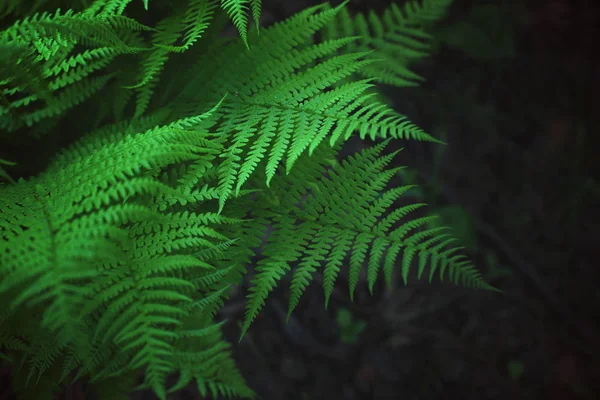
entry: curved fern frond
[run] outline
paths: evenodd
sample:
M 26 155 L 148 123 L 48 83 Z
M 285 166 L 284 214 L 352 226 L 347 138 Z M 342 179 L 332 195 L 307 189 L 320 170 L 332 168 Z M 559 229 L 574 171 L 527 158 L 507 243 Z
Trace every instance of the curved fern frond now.
M 454 240 L 444 228 L 422 229 L 432 217 L 404 218 L 425 204 L 412 204 L 395 208 L 394 204 L 411 186 L 403 186 L 384 191 L 387 184 L 400 168 L 385 169 L 396 153 L 382 155 L 387 141 L 362 152 L 312 180 L 307 180 L 303 168 L 295 168 L 287 178 L 278 180 L 271 189 L 269 195 L 279 196 L 277 208 L 264 207 L 266 215 L 270 216 L 273 229 L 264 248 L 250 291 L 242 334 L 246 331 L 262 307 L 268 294 L 280 279 L 295 265 L 291 283 L 288 316 L 297 305 L 302 294 L 317 270 L 322 269 L 326 305 L 345 257 L 349 256 L 349 290 L 352 298 L 362 269 L 367 263 L 367 282 L 371 292 L 382 269 L 387 285 L 391 283 L 393 270 L 400 257 L 402 278 L 406 284 L 413 258 L 418 258 L 418 278 L 424 273 L 425 267 L 429 265 L 430 281 L 435 271 L 439 271 L 440 277 L 447 276 L 452 283 L 461 283 L 466 287 L 491 288 L 464 255 L 457 253 L 461 248 L 452 244 Z M 299 187 L 309 187 L 311 191 L 299 190 Z M 258 216 L 264 211 L 256 210 Z
M 85 139 L 57 157 L 45 173 L 33 180 L 2 188 L 0 207 L 0 298 L 13 293 L 10 309 L 13 314 L 23 307 L 34 308 L 45 304 L 38 328 L 56 342 L 34 342 L 32 349 L 37 353 L 26 356 L 32 372 L 43 373 L 59 355 L 71 352 L 78 355 L 65 365 L 65 376 L 78 367 L 80 374 L 89 374 L 96 380 L 107 379 L 143 367 L 146 371 L 145 387 L 151 388 L 161 399 L 166 397 L 166 377 L 176 371 L 179 343 L 192 337 L 216 336 L 209 330 L 215 310 L 221 306 L 228 289 L 227 279 L 212 285 L 205 271 L 212 271 L 216 268 L 193 254 L 201 250 L 215 248 L 229 240 L 214 227 L 219 224 L 232 224 L 238 220 L 208 212 L 191 213 L 181 206 L 196 202 L 176 185 L 172 186 L 155 178 L 160 170 L 170 165 L 205 159 L 208 164 L 218 150 L 220 142 L 208 140 L 209 135 L 197 129 L 214 109 L 204 115 L 184 119 L 140 133 L 130 131 L 104 138 L 100 141 Z M 247 393 L 247 388 L 240 379 L 228 375 L 233 369 L 228 351 L 223 350 L 213 354 L 220 361 L 211 368 L 195 370 L 193 377 L 201 384 L 210 380 L 209 386 L 222 394 Z M 201 324 L 192 329 L 182 329 L 191 314 L 204 316 Z M 200 352 L 214 351 L 217 346 L 201 341 L 196 344 Z M 198 354 L 195 361 L 200 362 L 204 359 Z
M 84 13 L 77 13 L 72 10 L 68 10 L 63 14 L 58 10 L 53 14 L 44 12 L 17 22 L 0 34 L 0 42 L 33 43 L 44 38 L 60 35 L 68 39 L 88 45 L 94 44 L 127 49 L 133 52 L 137 49 L 130 49 L 121 39 L 108 20 L 100 18 L 96 19 L 91 18 Z M 128 20 L 132 26 L 140 28 L 144 26 L 123 16 L 120 20 Z
M 250 0 L 252 15 L 255 22 L 255 26 L 258 34 L 260 30 L 260 22 L 259 24 L 261 13 L 261 8 L 262 0 Z

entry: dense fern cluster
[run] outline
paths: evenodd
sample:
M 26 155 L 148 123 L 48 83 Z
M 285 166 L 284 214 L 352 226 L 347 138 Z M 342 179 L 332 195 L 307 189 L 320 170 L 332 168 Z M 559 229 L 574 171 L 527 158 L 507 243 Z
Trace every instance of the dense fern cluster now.
M 398 205 L 397 201 L 410 186 L 388 187 L 399 168 L 387 168 L 395 154 L 384 153 L 387 141 L 401 139 L 437 141 L 380 100 L 375 83 L 411 86 L 421 79 L 407 68 L 409 63 L 428 53 L 427 25 L 442 17 L 450 0 L 427 0 L 392 6 L 381 15 L 351 15 L 344 6 L 314 6 L 266 29 L 258 29 L 261 0 L 185 0 L 170 2 L 168 15 L 151 27 L 127 15 L 131 0 L 81 1 L 75 9 L 27 14 L 16 1 L 4 2 L 0 12 L 21 18 L 0 33 L 0 139 L 6 143 L 22 136 L 61 135 L 55 127 L 81 103 L 96 111 L 77 142 L 58 153 L 40 175 L 0 185 L 0 298 L 7 306 L 0 315 L 0 356 L 14 368 L 14 386 L 24 397 L 51 398 L 61 383 L 82 379 L 103 398 L 125 398 L 133 388 L 151 388 L 160 399 L 193 381 L 203 394 L 253 397 L 233 362 L 214 316 L 228 295 L 230 285 L 238 283 L 253 259 L 259 259 L 248 296 L 243 336 L 280 279 L 292 270 L 289 313 L 295 308 L 315 272 L 322 270 L 326 305 L 343 264 L 349 263 L 349 291 L 353 294 L 364 266 L 371 291 L 381 271 L 389 284 L 398 263 L 405 282 L 414 259 L 419 276 L 437 273 L 465 286 L 489 288 L 445 228 L 426 229 L 430 217 L 409 217 L 424 204 Z M 355 133 L 381 143 L 339 163 L 336 158 L 341 145 Z M 221 35 L 229 19 L 238 28 L 239 39 Z M 167 378 L 175 374 L 180 378 L 174 386 L 167 388 Z M 144 370 L 144 382 L 134 380 L 139 370 Z M 272 229 L 258 254 L 267 226 Z M 141 3 L 146 10 L 155 4 L 146 0 Z

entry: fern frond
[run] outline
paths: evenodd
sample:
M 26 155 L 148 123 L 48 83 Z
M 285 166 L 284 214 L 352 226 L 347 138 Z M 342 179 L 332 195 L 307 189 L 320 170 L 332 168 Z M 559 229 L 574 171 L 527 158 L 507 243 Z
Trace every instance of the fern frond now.
M 127 5 L 128 5 L 134 0 L 96 0 L 84 11 L 89 15 L 100 17 L 115 15 L 122 15 Z M 143 0 L 145 9 L 147 10 L 148 4 L 148 0 Z
M 325 297 L 327 302 L 344 258 L 350 255 L 349 276 L 349 290 L 352 298 L 362 268 L 367 262 L 367 279 L 369 290 L 373 290 L 379 272 L 383 269 L 386 282 L 390 285 L 393 269 L 401 253 L 401 274 L 406 284 L 413 257 L 419 257 L 418 278 L 428 264 L 430 271 L 430 281 L 435 270 L 439 270 L 440 277 L 447 275 L 451 282 L 477 288 L 490 288 L 473 266 L 459 251 L 462 247 L 452 246 L 453 240 L 447 231 L 439 228 L 419 230 L 433 217 L 404 218 L 424 204 L 415 204 L 394 208 L 394 204 L 411 186 L 404 186 L 383 191 L 398 169 L 385 169 L 396 153 L 382 155 L 386 141 L 357 155 L 309 181 L 302 173 L 302 168 L 295 168 L 287 178 L 278 180 L 269 191 L 280 198 L 276 209 L 263 205 L 264 212 L 272 217 L 273 230 L 264 248 L 248 298 L 246 316 L 242 330 L 243 334 L 264 304 L 266 297 L 283 275 L 297 263 L 291 282 L 288 316 L 297 305 L 314 272 L 323 268 Z M 307 186 L 311 188 L 309 193 L 296 189 Z M 260 216 L 263 211 L 256 210 Z
M 337 51 L 356 39 L 344 38 L 311 45 L 306 43 L 314 33 L 332 19 L 340 8 L 336 8 L 313 14 L 305 12 L 283 23 L 264 30 L 254 43 L 252 51 L 240 51 L 239 47 L 226 52 L 210 66 L 202 66 L 199 74 L 203 81 L 190 84 L 189 90 L 203 85 L 205 93 L 231 93 L 217 114 L 224 122 L 217 127 L 217 133 L 228 139 L 219 172 L 220 210 L 232 195 L 236 195 L 261 162 L 266 161 L 266 182 L 270 183 L 284 158 L 288 174 L 300 155 L 307 150 L 311 152 L 328 135 L 331 145 L 339 139 L 346 140 L 357 130 L 360 136 L 406 138 L 435 141 L 434 139 L 387 106 L 373 101 L 365 92 L 370 86 L 368 81 L 339 86 L 342 81 L 373 62 L 365 59 L 366 53 L 355 53 L 336 55 Z M 188 103 L 181 107 L 191 107 Z
M 259 34 L 260 28 L 260 22 L 259 24 L 261 13 L 261 8 L 262 0 L 250 0 L 250 2 L 252 13 L 253 18 L 255 22 L 255 26 L 257 31 L 257 34 Z
M 12 41 L 19 43 L 33 43 L 38 40 L 42 40 L 47 37 L 54 37 L 61 35 L 72 40 L 89 45 L 93 43 L 99 45 L 128 49 L 128 47 L 110 25 L 104 19 L 94 19 L 90 18 L 83 13 L 76 13 L 72 10 L 68 10 L 63 15 L 58 9 L 53 15 L 48 13 L 37 14 L 32 17 L 28 17 L 14 24 L 0 33 L 0 43 L 8 43 Z M 131 24 L 138 27 L 143 25 L 131 20 Z M 130 49 L 130 51 L 135 51 L 135 49 Z
M 179 46 L 173 46 L 161 44 L 157 44 L 157 46 L 167 48 L 172 52 L 183 52 L 187 50 L 199 39 L 200 39 L 205 31 L 209 26 L 213 17 L 216 4 L 216 0 L 190 0 L 185 16 L 182 19 L 182 25 L 186 31 L 182 39 L 183 44 Z
M 105 69 L 119 55 L 136 53 L 142 48 L 130 45 L 130 40 L 123 37 L 124 30 L 131 32 L 152 29 L 124 16 L 111 16 L 104 18 L 91 18 L 87 13 L 75 13 L 72 9 L 62 14 L 59 9 L 54 14 L 44 13 L 18 21 L 0 33 L 0 63 L 3 73 L 0 77 L 0 125 L 11 132 L 23 126 L 31 127 L 43 120 L 61 116 L 68 110 L 100 91 L 112 76 L 109 72 L 103 76 L 90 76 L 93 72 Z M 76 51 L 76 44 L 93 48 Z
M 381 16 L 372 11 L 365 15 L 361 13 L 351 16 L 347 9 L 342 9 L 335 19 L 329 23 L 325 32 L 326 38 L 332 39 L 357 35 L 360 39 L 344 47 L 343 52 L 373 51 L 368 58 L 377 61 L 360 70 L 357 75 L 361 77 L 372 78 L 377 82 L 402 87 L 417 85 L 424 79 L 409 69 L 409 64 L 428 55 L 431 50 L 430 37 L 425 28 L 443 17 L 453 0 L 410 0 L 404 4 L 402 10 L 398 5 L 393 3 L 385 10 Z
M 53 102 L 44 108 L 33 112 L 22 114 L 22 119 L 26 126 L 30 127 L 37 123 L 43 119 L 58 116 L 76 105 L 80 104 L 104 87 L 107 83 L 114 75 L 108 74 L 103 76 L 91 78 L 87 80 L 78 82 L 68 86 L 65 90 L 61 92 Z
M 260 15 L 260 6 L 261 0 L 221 0 L 221 6 L 229 16 L 237 29 L 243 42 L 248 50 L 247 33 L 248 17 L 247 13 L 248 7 L 248 3 L 251 3 L 252 11 L 255 21 L 257 21 Z
M 186 321 L 186 326 L 182 327 L 181 332 L 193 332 L 193 336 L 188 338 L 187 334 L 183 334 L 177 344 L 177 350 L 174 358 L 177 368 L 180 372 L 179 379 L 168 391 L 173 392 L 185 386 L 194 379 L 201 395 L 205 397 L 210 394 L 215 398 L 222 396 L 226 398 L 238 397 L 255 398 L 254 392 L 247 387 L 242 376 L 233 361 L 230 351 L 230 345 L 224 341 L 219 328 L 223 324 L 207 324 L 203 322 L 203 313 L 198 317 L 192 317 Z
M 46 304 L 39 326 L 61 340 L 54 345 L 39 343 L 48 351 L 30 359 L 32 370 L 41 373 L 55 362 L 56 356 L 72 349 L 80 355 L 64 367 L 71 372 L 78 363 L 81 370 L 101 380 L 143 367 L 147 370 L 146 384 L 162 398 L 166 396 L 166 376 L 174 371 L 175 361 L 165 356 L 174 353 L 179 335 L 173 332 L 192 311 L 202 310 L 210 319 L 222 302 L 225 291 L 216 291 L 214 301 L 198 303 L 195 297 L 213 286 L 200 286 L 208 280 L 205 274 L 193 270 L 214 269 L 211 265 L 190 254 L 229 240 L 212 226 L 236 223 L 235 219 L 210 213 L 176 212 L 172 207 L 180 200 L 190 203 L 195 202 L 179 190 L 151 177 L 155 171 L 169 165 L 211 156 L 213 142 L 206 139 L 206 133 L 195 130 L 207 115 L 184 119 L 137 134 L 128 133 L 117 135 L 94 148 L 93 141 L 83 141 L 56 159 L 43 175 L 32 182 L 22 182 L 2 189 L 0 228 L 0 277 L 0 296 L 19 290 L 10 303 L 11 311 Z M 105 353 L 109 341 L 117 346 L 119 358 Z M 28 211 L 23 214 L 15 213 L 12 209 L 16 204 Z M 181 333 L 181 340 L 194 334 L 186 331 Z M 214 384 L 225 385 L 229 380 L 217 380 Z M 25 254 L 14 250 L 30 248 Z M 95 354 L 98 348 L 104 349 L 101 354 Z M 198 379 L 206 379 L 208 375 L 199 375 Z M 231 389 L 221 388 L 226 394 Z

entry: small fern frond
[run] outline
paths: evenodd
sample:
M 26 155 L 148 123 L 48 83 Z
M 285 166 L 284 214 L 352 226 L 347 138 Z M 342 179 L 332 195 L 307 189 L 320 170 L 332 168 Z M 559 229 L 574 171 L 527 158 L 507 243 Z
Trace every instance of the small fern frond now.
M 128 5 L 134 0 L 95 0 L 85 11 L 88 15 L 92 15 L 98 17 L 112 16 L 114 15 L 118 16 L 122 15 L 127 5 Z M 141 0 L 144 2 L 144 6 L 147 11 L 148 0 Z
M 409 0 L 402 9 L 397 4 L 392 4 L 385 10 L 381 17 L 372 11 L 365 16 L 362 12 L 352 16 L 347 9 L 341 10 L 336 19 L 329 23 L 325 32 L 326 38 L 331 39 L 350 36 L 357 36 L 361 39 L 347 45 L 342 51 L 346 52 L 373 51 L 369 58 L 378 61 L 367 66 L 356 74 L 361 77 L 372 78 L 381 83 L 402 87 L 418 85 L 423 79 L 408 68 L 409 64 L 429 54 L 431 50 L 430 37 L 424 27 L 441 19 L 445 14 L 453 0 Z
M 255 22 L 255 26 L 258 34 L 260 33 L 260 26 L 261 6 L 262 0 L 250 0 L 252 12 L 252 15 Z
M 206 29 L 208 28 L 212 20 L 216 6 L 216 0 L 190 0 L 190 3 L 184 17 L 182 19 L 182 24 L 186 32 L 185 33 L 182 39 L 183 44 L 179 46 L 173 46 L 157 43 L 156 46 L 167 48 L 172 52 L 180 53 L 189 49 L 197 40 L 201 38 Z
M 258 21 L 260 16 L 261 0 L 221 0 L 221 6 L 231 19 L 234 25 L 237 29 L 243 42 L 247 49 L 249 49 L 247 38 L 248 28 L 248 3 L 250 3 L 251 11 L 257 27 L 258 27 Z

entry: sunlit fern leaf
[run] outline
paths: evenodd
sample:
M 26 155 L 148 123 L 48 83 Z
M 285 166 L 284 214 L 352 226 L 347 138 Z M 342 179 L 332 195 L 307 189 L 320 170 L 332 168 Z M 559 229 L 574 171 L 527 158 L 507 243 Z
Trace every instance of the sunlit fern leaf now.
M 160 151 L 162 143 L 178 144 L 178 140 L 186 138 L 196 144 L 219 147 L 218 143 L 206 141 L 207 133 L 194 131 L 193 129 L 200 126 L 203 122 L 212 116 L 221 105 L 222 99 L 201 114 L 184 118 L 165 124 L 161 123 L 168 113 L 164 111 L 159 111 L 149 116 L 129 121 L 122 122 L 106 126 L 83 136 L 69 147 L 58 154 L 48 168 L 47 173 L 52 174 L 88 157 L 102 158 L 102 155 L 98 156 L 97 151 L 103 151 L 108 158 L 116 157 L 113 150 L 104 151 L 105 147 L 119 150 L 123 153 L 116 156 L 126 158 L 118 160 L 120 167 L 137 161 L 131 157 L 132 151 L 140 158 L 152 156 L 151 151 Z M 162 149 L 168 152 L 169 148 L 167 147 Z M 191 129 L 187 133 L 185 129 Z
M 183 304 L 192 303 L 203 277 L 200 272 L 195 282 L 193 269 L 204 270 L 214 268 L 206 262 L 186 253 L 213 246 L 213 242 L 224 242 L 229 239 L 211 227 L 216 224 L 236 222 L 217 214 L 168 211 L 160 212 L 162 201 L 187 198 L 180 190 L 144 175 L 144 171 L 152 171 L 174 163 L 196 159 L 211 153 L 205 133 L 193 130 L 205 116 L 177 121 L 142 133 L 117 135 L 110 141 L 80 143 L 55 160 L 45 173 L 32 182 L 23 182 L 2 189 L 0 232 L 1 296 L 20 287 L 27 281 L 31 283 L 10 303 L 13 310 L 25 305 L 33 307 L 45 301 L 48 305 L 40 321 L 41 327 L 54 332 L 82 356 L 74 362 L 89 363 L 84 370 L 91 372 L 99 360 L 92 356 L 95 347 L 110 338 L 128 360 L 105 360 L 105 378 L 128 369 L 146 368 L 147 385 L 163 398 L 166 375 L 173 371 L 173 361 L 164 358 L 164 352 L 173 346 L 170 332 L 188 312 Z M 95 333 L 83 340 L 89 327 L 79 325 L 96 319 Z M 28 211 L 22 215 L 13 209 L 17 203 Z M 48 353 L 40 353 L 40 362 L 50 362 Z M 222 304 L 218 302 L 205 312 L 210 315 Z M 136 204 L 135 199 L 149 194 L 148 201 Z M 53 346 L 47 350 L 62 352 L 64 348 Z M 177 275 L 185 269 L 189 280 Z M 35 364 L 39 372 L 47 364 Z M 14 249 L 28 249 L 24 254 Z
M 328 136 L 330 144 L 347 139 L 357 130 L 361 138 L 391 137 L 436 141 L 387 105 L 371 101 L 371 94 L 364 93 L 370 86 L 367 80 L 340 86 L 340 82 L 373 62 L 365 59 L 366 53 L 353 53 L 338 55 L 337 51 L 356 38 L 343 38 L 312 45 L 307 42 L 314 33 L 334 17 L 339 8 L 329 9 L 316 13 L 323 7 L 293 17 L 285 22 L 264 30 L 260 37 L 255 37 L 251 51 L 243 51 L 239 48 L 224 52 L 209 65 L 200 66 L 198 82 L 191 82 L 186 91 L 202 85 L 209 96 L 226 92 L 230 94 L 217 114 L 223 120 L 216 132 L 227 138 L 226 148 L 222 155 L 223 161 L 220 167 L 220 211 L 231 196 L 237 194 L 261 161 L 266 160 L 266 182 L 270 183 L 281 163 L 285 160 L 287 174 L 291 170 L 298 157 L 306 151 L 310 151 Z
M 47 37 L 53 37 L 58 34 L 87 45 L 104 45 L 114 47 L 119 47 L 128 48 L 115 31 L 104 19 L 94 19 L 89 17 L 82 13 L 76 13 L 72 10 L 68 10 L 63 14 L 58 10 L 53 14 L 48 13 L 36 14 L 33 16 L 17 22 L 0 33 L 0 43 L 11 41 L 15 41 L 18 43 L 32 43 L 37 40 Z M 132 22 L 137 26 L 141 26 L 140 24 Z

